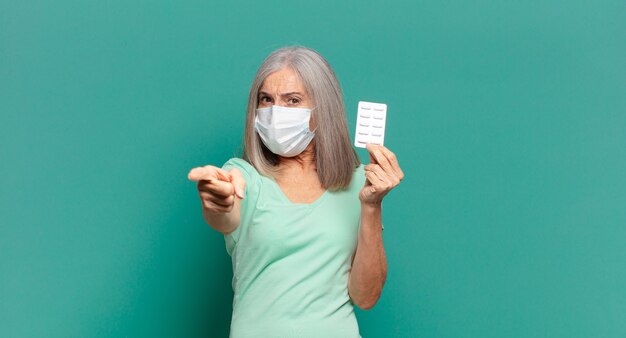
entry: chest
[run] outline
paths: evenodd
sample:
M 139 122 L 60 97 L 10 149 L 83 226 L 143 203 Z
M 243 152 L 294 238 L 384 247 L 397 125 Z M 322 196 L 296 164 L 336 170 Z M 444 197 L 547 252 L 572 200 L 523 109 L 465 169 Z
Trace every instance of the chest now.
M 313 177 L 301 177 L 293 179 L 277 179 L 277 183 L 280 189 L 287 199 L 293 203 L 302 203 L 309 204 L 314 202 L 324 194 L 325 190 L 322 186 L 317 176 Z
M 285 257 L 298 252 L 308 257 L 314 257 L 323 252 L 332 252 L 335 256 L 348 257 L 352 252 L 356 245 L 360 215 L 360 204 L 357 196 L 345 192 L 341 193 L 331 192 L 324 194 L 311 204 L 295 204 L 288 201 L 283 197 L 277 196 L 276 187 L 271 187 L 260 194 L 260 201 L 256 204 L 249 227 L 246 247 L 257 254 L 262 254 L 268 257 Z

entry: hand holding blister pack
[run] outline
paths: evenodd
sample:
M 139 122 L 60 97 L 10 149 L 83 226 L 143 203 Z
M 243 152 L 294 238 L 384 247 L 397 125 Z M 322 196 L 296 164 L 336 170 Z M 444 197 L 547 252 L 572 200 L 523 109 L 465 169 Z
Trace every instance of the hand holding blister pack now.
M 358 104 L 357 122 L 354 145 L 357 147 L 365 148 L 368 143 L 383 145 L 384 141 L 387 106 L 386 104 L 361 101 Z

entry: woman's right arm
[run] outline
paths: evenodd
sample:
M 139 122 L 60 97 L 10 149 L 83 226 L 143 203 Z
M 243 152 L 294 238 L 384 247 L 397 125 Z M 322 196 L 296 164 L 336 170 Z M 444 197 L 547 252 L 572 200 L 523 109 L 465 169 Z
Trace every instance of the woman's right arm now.
M 226 235 L 232 232 L 236 229 L 240 222 L 241 199 L 244 197 L 245 181 L 240 171 L 234 168 L 228 171 L 213 166 L 207 165 L 208 166 L 198 167 L 191 170 L 188 175 L 189 179 L 197 182 L 197 186 L 202 205 L 202 211 L 205 221 L 214 229 Z

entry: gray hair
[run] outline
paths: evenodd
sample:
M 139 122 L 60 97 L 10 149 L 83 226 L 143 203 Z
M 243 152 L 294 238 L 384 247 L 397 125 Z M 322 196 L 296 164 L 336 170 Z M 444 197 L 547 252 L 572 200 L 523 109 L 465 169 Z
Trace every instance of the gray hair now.
M 262 142 L 255 128 L 255 117 L 259 91 L 266 78 L 271 74 L 286 67 L 290 68 L 296 72 L 303 83 L 314 105 L 311 114 L 311 120 L 316 128 L 314 140 L 315 144 L 314 156 L 316 161 L 317 173 L 323 188 L 330 190 L 338 190 L 347 189 L 351 181 L 354 169 L 360 165 L 360 161 L 351 143 L 348 130 L 342 92 L 335 74 L 328 62 L 317 52 L 309 48 L 294 46 L 279 49 L 271 53 L 260 66 L 252 83 L 250 90 L 245 124 L 243 158 L 256 168 L 261 174 L 273 177 L 276 172 L 278 161 L 278 156 L 271 152 Z

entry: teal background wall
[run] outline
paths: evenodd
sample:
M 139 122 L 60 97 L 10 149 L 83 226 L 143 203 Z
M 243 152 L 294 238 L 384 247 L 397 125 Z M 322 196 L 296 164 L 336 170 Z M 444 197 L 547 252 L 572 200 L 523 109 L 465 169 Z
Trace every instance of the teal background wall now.
M 351 132 L 359 99 L 389 104 L 386 145 L 398 155 L 407 179 L 387 197 L 384 207 L 385 239 L 390 270 L 382 298 L 373 310 L 357 312 L 363 337 L 626 337 L 626 5 L 624 1 L 264 1 L 23 1 L 0 1 L 0 337 L 227 337 L 231 312 L 230 263 L 222 237 L 203 223 L 195 185 L 185 178 L 190 167 L 222 163 L 239 152 L 247 93 L 256 68 L 270 51 L 285 45 L 300 44 L 318 49 L 333 65 L 344 90 Z

